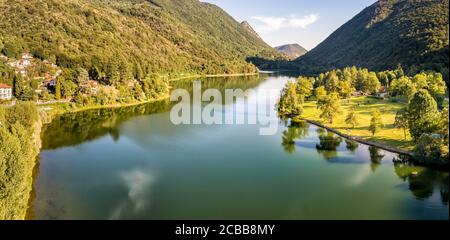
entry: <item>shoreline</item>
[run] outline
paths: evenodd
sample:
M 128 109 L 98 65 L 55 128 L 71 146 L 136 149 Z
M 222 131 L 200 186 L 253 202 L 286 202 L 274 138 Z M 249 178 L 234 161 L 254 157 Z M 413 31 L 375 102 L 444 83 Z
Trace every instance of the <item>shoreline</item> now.
M 186 80 L 194 78 L 209 78 L 226 77 L 230 77 L 249 76 L 254 76 L 262 74 L 260 73 L 262 72 L 258 72 L 254 73 L 247 73 L 229 74 L 221 74 L 203 75 L 194 75 L 182 77 L 174 78 L 169 80 L 169 82 L 179 81 L 182 80 Z
M 415 166 L 419 166 L 432 168 L 438 170 L 449 171 L 449 167 L 436 164 L 429 164 L 417 162 L 413 152 L 406 150 L 401 149 L 384 144 L 371 141 L 360 138 L 362 137 L 348 135 L 330 127 L 328 127 L 316 121 L 304 118 L 296 118 L 301 121 L 305 121 L 316 126 L 327 130 L 345 139 L 369 146 L 371 146 L 393 153 L 407 156 L 410 158 L 406 161 Z M 297 122 L 296 121 L 291 118 L 291 121 Z
M 76 113 L 90 110 L 103 109 L 110 109 L 135 106 L 143 104 L 147 104 L 165 100 L 170 98 L 170 95 L 165 95 L 165 96 L 155 99 L 137 102 L 121 104 L 119 103 L 115 104 L 103 105 L 96 105 L 84 107 L 79 107 L 72 109 L 68 110 L 64 110 L 49 114 L 47 121 L 43 121 L 44 125 L 51 122 L 53 118 L 59 115 L 71 113 Z M 228 77 L 251 76 L 255 76 L 260 75 L 260 71 L 255 73 L 248 73 L 226 74 L 202 75 L 194 75 L 183 77 L 170 79 L 169 82 L 185 80 L 196 78 L 207 78 Z M 43 108 L 52 106 L 55 103 L 51 103 L 47 104 L 42 104 L 37 106 Z M 66 102 L 69 103 L 71 102 Z
M 345 134 L 337 130 L 330 127 L 328 127 L 316 121 L 311 120 L 304 118 L 299 118 L 300 120 L 305 121 L 316 126 L 323 128 L 327 130 L 336 134 L 337 135 L 346 139 L 370 146 L 376 147 L 381 149 L 387 151 L 398 154 L 406 155 L 412 158 L 414 158 L 412 152 L 383 144 L 374 142 L 373 141 L 365 140 L 357 136 L 353 136 Z
M 41 151 L 41 134 L 43 126 L 52 122 L 55 117 L 65 114 L 76 113 L 92 110 L 101 109 L 112 109 L 119 108 L 136 106 L 144 104 L 148 104 L 166 100 L 170 98 L 169 93 L 159 98 L 143 101 L 136 102 L 123 104 L 98 105 L 83 107 L 79 107 L 72 109 L 67 110 L 63 109 L 59 109 L 54 112 L 48 112 L 43 109 L 38 110 L 49 114 L 46 116 L 40 116 L 38 121 L 35 126 L 35 130 L 33 136 L 37 149 L 37 152 L 34 158 L 34 163 L 30 171 L 33 179 L 30 188 L 28 199 L 26 200 L 27 204 L 27 208 L 23 210 L 24 212 L 21 219 L 25 220 L 26 219 L 30 218 L 30 212 L 32 212 L 32 204 L 30 204 L 32 197 L 33 187 L 36 168 L 39 163 L 39 158 Z M 257 73 L 245 74 L 228 74 L 206 75 L 196 75 L 179 78 L 169 80 L 169 82 L 173 81 L 177 81 L 203 77 L 207 77 L 211 78 L 216 77 L 223 77 L 246 76 L 255 76 L 260 74 L 258 71 Z M 37 105 L 37 106 L 42 108 L 49 107 L 53 104 L 51 103 L 47 104 Z

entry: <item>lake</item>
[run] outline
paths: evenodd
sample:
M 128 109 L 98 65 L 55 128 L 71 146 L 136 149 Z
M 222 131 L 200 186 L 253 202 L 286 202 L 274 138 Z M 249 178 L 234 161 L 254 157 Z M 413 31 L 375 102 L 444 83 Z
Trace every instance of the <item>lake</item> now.
M 42 137 L 43 147 L 35 174 L 35 179 L 28 217 L 32 219 L 248 219 L 288 220 L 319 219 L 449 219 L 449 173 L 425 167 L 412 166 L 403 161 L 404 157 L 372 147 L 348 141 L 313 125 L 302 123 L 295 124 L 276 119 L 279 126 L 276 135 L 259 136 L 260 125 L 173 125 L 170 120 L 170 109 L 175 103 L 163 101 L 155 103 L 126 108 L 94 110 L 61 116 L 45 127 Z M 281 89 L 286 82 L 295 79 L 287 75 L 265 74 L 258 77 L 202 78 L 202 88 L 233 89 Z M 224 103 L 223 111 L 235 111 L 244 102 L 238 100 Z M 192 91 L 192 81 L 173 82 L 174 88 L 183 88 Z M 255 101 L 262 101 L 258 96 L 250 95 Z

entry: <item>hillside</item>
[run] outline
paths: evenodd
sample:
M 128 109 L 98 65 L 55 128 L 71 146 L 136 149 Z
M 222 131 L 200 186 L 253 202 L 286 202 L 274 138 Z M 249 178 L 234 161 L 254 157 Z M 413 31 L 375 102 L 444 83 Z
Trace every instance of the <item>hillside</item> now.
M 325 70 L 353 65 L 363 67 L 367 67 L 374 70 L 396 69 L 399 65 L 411 72 L 415 72 L 419 70 L 434 70 L 442 72 L 448 77 L 449 60 L 448 56 L 449 50 L 449 17 L 448 12 L 449 0 L 381 0 L 367 8 L 337 30 L 318 46 L 307 54 L 296 61 L 298 66 L 306 71 L 305 67 L 321 72 Z
M 243 21 L 242 23 L 241 21 L 241 26 L 243 27 L 249 32 L 260 39 L 262 39 L 259 35 L 250 24 L 251 23 L 246 22 L 248 21 Z
M 249 32 L 224 11 L 214 5 L 194 0 L 154 0 L 150 1 L 138 0 L 73 0 L 69 1 L 55 0 L 0 0 L 0 51 L 9 57 L 14 57 L 25 51 L 29 51 L 36 57 L 49 60 L 64 68 L 75 68 L 82 67 L 88 70 L 91 76 L 108 75 L 110 63 L 115 61 L 131 71 L 138 77 L 150 73 L 163 73 L 175 75 L 194 73 L 214 74 L 219 73 L 232 73 L 255 72 L 255 67 L 245 62 L 245 58 L 251 56 L 262 56 L 270 58 L 277 54 L 274 50 L 260 39 Z
M 262 69 L 286 69 L 300 71 L 304 74 L 316 74 L 330 70 L 350 66 L 364 67 L 376 71 L 394 69 L 401 67 L 411 74 L 424 70 L 434 70 L 442 73 L 448 81 L 449 63 L 449 17 L 448 13 L 449 0 L 380 0 L 365 9 L 338 29 L 314 49 L 294 61 L 270 60 L 259 58 L 249 58 L 252 62 Z
M 276 50 L 284 54 L 290 59 L 295 59 L 304 55 L 308 52 L 307 50 L 298 44 L 288 44 L 277 47 L 275 47 Z

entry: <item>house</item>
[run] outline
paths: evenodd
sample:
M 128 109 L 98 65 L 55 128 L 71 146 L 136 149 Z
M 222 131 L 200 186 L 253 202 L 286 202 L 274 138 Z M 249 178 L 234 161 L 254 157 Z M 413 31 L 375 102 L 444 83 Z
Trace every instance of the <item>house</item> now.
M 365 95 L 364 93 L 360 91 L 355 91 L 357 92 L 353 92 L 352 95 L 354 97 L 361 97 Z
M 377 94 L 378 97 L 384 99 L 390 98 L 389 97 L 389 93 L 387 88 L 383 86 L 379 89 L 379 92 Z
M 32 61 L 33 57 L 30 53 L 23 53 L 21 59 L 15 61 L 9 62 L 9 65 L 14 68 L 16 73 L 20 73 L 22 75 L 26 75 L 27 73 L 27 72 L 26 68 L 32 65 Z
M 89 80 L 88 85 L 88 86 L 93 94 L 97 94 L 99 90 L 99 84 L 98 82 L 93 80 Z
M 389 93 L 387 92 L 380 92 L 382 93 L 378 93 L 377 96 L 380 98 L 385 99 L 389 98 Z
M 47 80 L 43 82 L 43 85 L 48 88 L 55 88 L 57 84 L 57 83 L 56 79 L 49 79 L 51 80 Z
M 8 85 L 5 84 L 1 84 L 0 82 L 0 100 L 11 100 L 12 98 L 12 87 Z
M 100 88 L 100 86 L 98 82 L 93 80 L 89 80 L 84 84 L 79 87 L 81 87 L 81 91 L 86 94 L 97 94 Z
M 23 54 L 22 55 L 22 65 L 26 67 L 31 65 L 31 61 L 33 58 L 33 56 L 29 53 L 25 53 Z

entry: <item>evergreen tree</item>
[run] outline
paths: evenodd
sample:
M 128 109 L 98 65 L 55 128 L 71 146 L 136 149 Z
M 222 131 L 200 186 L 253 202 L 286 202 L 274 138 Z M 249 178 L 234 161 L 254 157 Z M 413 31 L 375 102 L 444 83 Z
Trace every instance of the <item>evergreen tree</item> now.
M 60 100 L 61 98 L 61 82 L 59 78 L 57 80 L 56 78 L 55 94 L 55 98 L 56 100 Z

